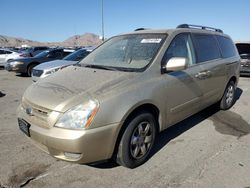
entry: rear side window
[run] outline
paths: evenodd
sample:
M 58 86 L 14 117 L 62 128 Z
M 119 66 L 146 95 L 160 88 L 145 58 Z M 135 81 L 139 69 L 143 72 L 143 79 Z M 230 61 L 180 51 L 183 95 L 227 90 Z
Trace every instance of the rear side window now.
M 194 40 L 194 44 L 196 49 L 197 57 L 197 62 L 199 63 L 221 58 L 220 50 L 219 50 L 216 39 L 215 38 L 213 35 L 195 34 L 193 35 Z
M 223 58 L 227 58 L 235 56 L 237 53 L 234 45 L 231 39 L 221 36 L 216 36 L 219 43 L 221 49 L 222 55 Z

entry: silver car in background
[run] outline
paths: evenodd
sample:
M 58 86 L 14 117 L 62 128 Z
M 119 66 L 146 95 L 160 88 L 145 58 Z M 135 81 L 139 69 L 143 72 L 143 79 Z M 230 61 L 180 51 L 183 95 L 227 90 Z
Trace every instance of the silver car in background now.
M 61 60 L 56 60 L 40 64 L 34 67 L 32 71 L 32 79 L 34 82 L 40 79 L 48 76 L 53 73 L 57 72 L 59 70 L 71 65 L 73 65 L 79 62 L 80 61 L 89 54 L 92 50 L 93 49 L 90 49 L 82 48 L 70 54 Z
M 22 58 L 22 54 L 12 50 L 3 48 L 0 48 L 0 67 L 4 67 L 6 64 L 6 63 L 18 58 Z

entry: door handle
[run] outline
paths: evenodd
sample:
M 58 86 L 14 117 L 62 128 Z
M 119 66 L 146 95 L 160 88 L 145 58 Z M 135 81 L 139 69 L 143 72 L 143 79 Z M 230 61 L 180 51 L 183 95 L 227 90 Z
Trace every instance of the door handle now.
M 202 71 L 198 73 L 194 76 L 196 77 L 194 78 L 205 79 L 211 76 L 211 71 Z

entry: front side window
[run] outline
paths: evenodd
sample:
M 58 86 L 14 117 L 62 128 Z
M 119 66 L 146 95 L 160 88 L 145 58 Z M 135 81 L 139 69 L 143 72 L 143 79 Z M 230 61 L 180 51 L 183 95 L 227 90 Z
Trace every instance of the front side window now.
M 216 39 L 215 38 L 213 35 L 197 34 L 193 34 L 195 49 L 196 47 L 197 57 L 197 62 L 199 63 L 213 60 L 221 58 L 220 50 L 219 50 Z
M 167 62 L 170 59 L 176 57 L 182 57 L 187 59 L 189 65 L 195 64 L 196 61 L 195 56 L 194 49 L 190 34 L 186 33 L 182 33 L 182 34 L 177 35 L 173 40 L 167 50 L 163 58 L 163 62 Z
M 129 71 L 143 71 L 155 56 L 160 48 L 166 36 L 165 34 L 129 34 L 131 35 L 126 35 L 114 37 L 109 40 L 102 45 L 91 53 L 85 58 L 81 61 L 79 65 L 96 68 L 110 68 L 118 70 Z
M 34 56 L 37 58 L 42 58 L 47 56 L 50 52 L 51 51 L 45 51 L 41 52 Z

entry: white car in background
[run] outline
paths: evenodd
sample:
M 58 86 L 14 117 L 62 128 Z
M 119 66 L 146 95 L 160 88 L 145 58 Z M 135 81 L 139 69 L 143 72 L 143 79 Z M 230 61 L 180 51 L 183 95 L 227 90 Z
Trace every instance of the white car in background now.
M 15 59 L 23 57 L 22 56 L 22 54 L 8 49 L 0 48 L 0 67 L 4 67 L 6 63 L 10 61 Z
M 36 66 L 32 69 L 32 80 L 35 82 L 42 78 L 44 78 L 58 71 L 59 70 L 71 65 L 73 65 L 77 63 L 87 56 L 93 49 L 91 48 L 92 49 L 81 48 L 83 49 L 79 49 L 72 53 L 60 60 L 48 61 L 50 62 L 43 63 Z

